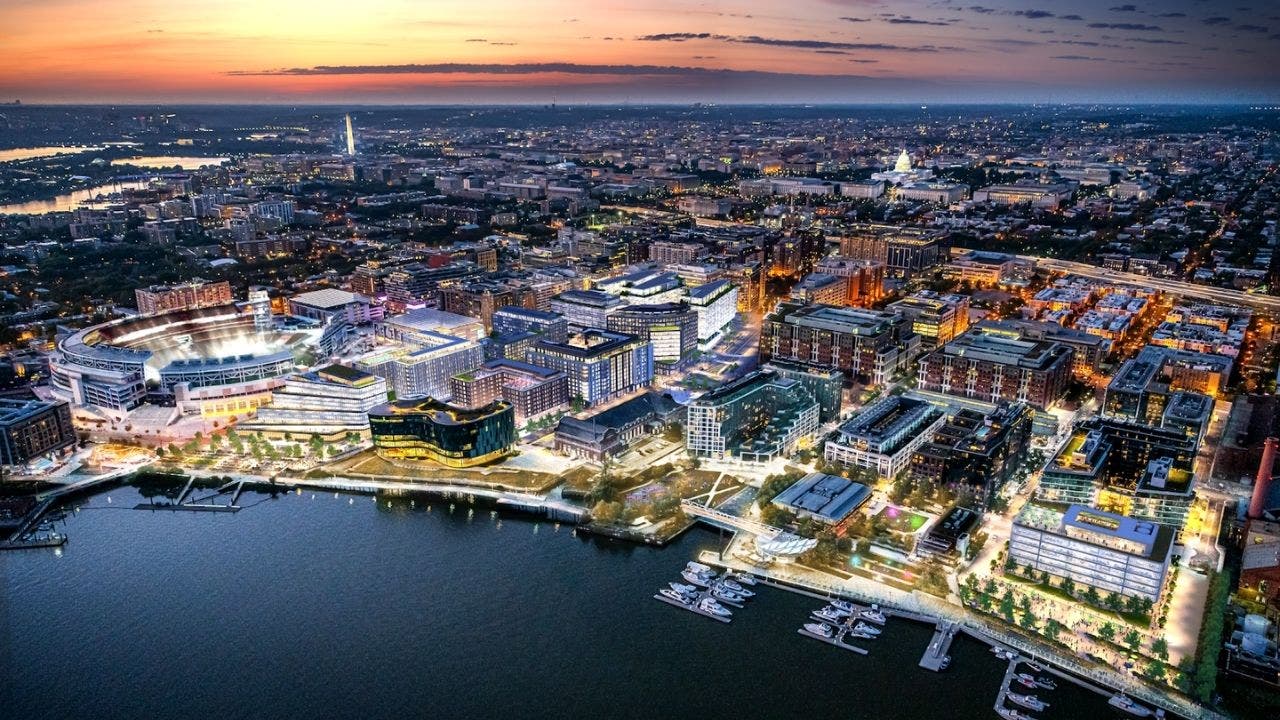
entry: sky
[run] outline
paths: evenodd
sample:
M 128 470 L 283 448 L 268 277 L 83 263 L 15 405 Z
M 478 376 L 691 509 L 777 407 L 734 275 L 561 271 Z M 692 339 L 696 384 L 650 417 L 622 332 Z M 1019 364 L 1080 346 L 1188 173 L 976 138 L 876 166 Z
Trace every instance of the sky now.
M 1088 0 L 1027 3 L 1003 0 L 917 0 L 0 0 L 0 101 L 43 103 L 605 103 L 1131 102 L 1280 102 L 1280 4 L 1273 0 Z

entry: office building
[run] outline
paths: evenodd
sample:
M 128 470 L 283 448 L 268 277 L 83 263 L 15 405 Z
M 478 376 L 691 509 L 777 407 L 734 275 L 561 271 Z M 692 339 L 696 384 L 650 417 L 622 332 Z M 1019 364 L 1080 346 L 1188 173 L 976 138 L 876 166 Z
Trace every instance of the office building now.
M 18 399 L 0 398 L 0 466 L 24 465 L 40 457 L 74 447 L 78 439 L 73 426 L 69 404 L 61 401 L 47 402 L 34 399 Z
M 537 301 L 531 293 L 526 303 L 526 293 L 518 288 L 492 282 L 473 281 L 441 288 L 439 292 L 439 307 L 446 311 L 480 319 L 487 331 L 492 329 L 492 316 L 498 308 L 506 306 L 533 306 Z
M 896 373 L 906 369 L 919 348 L 919 337 L 910 328 L 910 321 L 899 314 L 859 309 L 783 302 L 764 318 L 760 345 L 762 361 L 780 359 L 840 370 L 857 381 L 872 384 L 882 384 Z
M 229 282 L 225 281 L 214 282 L 200 279 L 195 279 L 190 282 L 166 286 L 154 285 L 147 288 L 138 288 L 134 291 L 139 314 L 147 315 L 176 310 L 193 309 L 226 305 L 232 303 L 233 299 Z
M 693 457 L 717 460 L 736 460 L 744 462 L 768 462 L 777 457 L 785 457 L 811 443 L 819 425 L 819 405 L 802 383 L 767 370 L 758 370 L 694 399 L 689 405 L 686 427 L 686 447 Z
M 571 397 L 592 405 L 647 387 L 651 384 L 654 376 L 653 345 L 637 336 L 604 330 L 588 330 L 570 336 L 565 342 L 559 343 L 544 339 L 538 340 L 527 353 L 528 363 L 563 372 L 568 376 Z
M 1037 488 L 1036 497 L 1049 502 L 1081 504 L 1181 528 L 1194 498 L 1192 469 L 1196 454 L 1196 441 L 1181 430 L 1159 428 L 1107 418 L 1092 418 L 1077 424 L 1071 437 L 1045 467 Z
M 417 335 L 418 342 L 410 343 L 388 342 L 356 360 L 355 367 L 385 379 L 398 398 L 431 397 L 442 400 L 448 400 L 451 392 L 449 381 L 452 376 L 479 366 L 484 362 L 484 353 L 479 343 L 470 340 L 421 331 Z
M 568 321 L 562 316 L 553 312 L 516 306 L 504 306 L 494 312 L 492 330 L 499 335 L 520 332 L 529 332 L 555 342 L 564 342 L 568 335 Z
M 942 267 L 942 274 L 944 278 L 976 286 L 1017 285 L 1025 285 L 1034 273 L 1034 265 L 1029 261 L 1020 259 L 1016 255 L 978 250 L 967 250 L 951 257 L 950 261 Z
M 1028 340 L 1046 340 L 1060 343 L 1070 348 L 1073 354 L 1072 367 L 1073 375 L 1078 378 L 1087 379 L 1098 373 L 1102 362 L 1110 352 L 1112 343 L 1107 339 L 1072 328 L 1065 327 L 1057 323 L 1032 320 L 1013 319 L 982 320 L 976 326 L 984 332 L 998 334 L 1006 334 L 1010 337 Z
M 432 336 L 446 335 L 476 341 L 486 338 L 487 333 L 483 322 L 477 318 L 429 308 L 420 308 L 386 318 L 377 327 L 376 331 L 379 336 L 398 342 L 417 344 L 433 344 Z
M 909 276 L 934 267 L 939 261 L 940 244 L 945 234 L 937 230 L 913 227 L 863 223 L 850 226 L 843 231 L 839 239 L 841 256 L 884 263 L 888 274 L 894 277 Z
M 718 279 L 688 289 L 688 303 L 697 315 L 697 333 L 698 343 L 705 347 L 712 345 L 720 339 L 723 331 L 736 317 L 738 310 L 738 289 L 727 280 Z
M 1040 409 L 1046 409 L 1064 394 L 1071 375 L 1072 351 L 1064 345 L 1050 341 L 1023 340 L 975 328 L 919 359 L 918 385 L 921 390 L 944 393 L 991 402 L 1002 400 L 1028 403 Z
M 944 423 L 945 415 L 941 409 L 928 402 L 890 394 L 871 404 L 840 426 L 834 435 L 825 442 L 824 456 L 828 461 L 875 470 L 882 478 L 893 479 L 907 467 L 916 448 L 928 440 L 932 432 Z
M 286 435 L 316 435 L 336 440 L 350 433 L 366 434 L 368 430 L 368 412 L 388 399 L 388 385 L 385 379 L 348 366 L 333 364 L 311 372 L 296 374 L 285 379 L 283 386 L 274 390 L 270 404 L 258 408 L 255 417 L 237 424 L 238 429 L 282 437 Z
M 686 302 L 653 305 L 628 305 L 610 314 L 607 320 L 607 328 L 611 331 L 635 335 L 651 343 L 655 362 L 668 366 L 678 365 L 690 357 L 697 347 L 698 329 L 697 315 Z
M 924 290 L 888 305 L 884 310 L 899 314 L 911 321 L 912 330 L 921 337 L 921 346 L 925 349 L 932 349 L 950 342 L 969 327 L 970 298 L 964 295 L 944 294 Z
M 516 441 L 514 413 L 510 404 L 500 400 L 478 409 L 465 409 L 452 406 L 431 398 L 400 400 L 375 407 L 368 415 L 375 452 L 385 457 L 399 459 L 428 460 L 450 467 L 469 467 L 498 461 L 510 453 Z
M 859 307 L 870 307 L 885 296 L 884 282 L 886 267 L 883 261 L 836 256 L 831 256 L 822 259 L 815 267 L 814 272 L 820 274 L 843 278 L 846 292 L 845 296 L 832 304 Z
M 1155 602 L 1160 599 L 1169 567 L 1175 531 L 1170 527 L 1073 504 L 1064 512 L 1036 503 L 1027 503 L 1014 519 L 1010 535 L 1009 556 L 1012 561 L 1061 579 L 1070 579 L 1074 584 L 1120 595 L 1142 598 Z
M 996 205 L 1029 205 L 1033 207 L 1055 209 L 1070 199 L 1076 188 L 1075 183 L 1043 184 L 1021 184 L 993 185 L 975 190 L 972 197 L 975 202 L 986 202 Z
M 550 310 L 564 317 L 572 330 L 601 329 L 606 328 L 608 315 L 625 305 L 623 300 L 614 295 L 597 290 L 571 290 L 552 297 L 549 302 Z
M 1108 384 L 1103 405 L 1103 415 L 1156 426 L 1162 425 L 1165 409 L 1173 393 L 1180 391 L 1205 395 L 1211 399 L 1219 395 L 1231 374 L 1232 360 L 1226 357 L 1148 345 L 1138 355 L 1122 364 Z

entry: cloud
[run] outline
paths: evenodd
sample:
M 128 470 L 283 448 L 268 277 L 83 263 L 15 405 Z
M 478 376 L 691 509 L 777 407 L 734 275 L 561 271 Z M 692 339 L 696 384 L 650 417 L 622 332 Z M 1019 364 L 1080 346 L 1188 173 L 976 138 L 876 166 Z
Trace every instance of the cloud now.
M 1029 19 L 1042 19 L 1055 17 L 1055 14 L 1051 12 L 1043 10 L 1021 10 L 1011 11 L 1009 14 L 1023 17 Z
M 870 18 L 863 18 L 844 16 L 838 19 L 852 23 L 862 23 L 871 22 Z
M 1114 12 L 1135 13 L 1139 11 L 1135 4 L 1125 4 L 1109 8 L 1110 11 Z
M 953 24 L 948 21 L 935 21 L 918 19 L 907 16 L 888 18 L 887 22 L 893 24 L 916 25 L 941 26 L 947 26 Z
M 638 36 L 635 40 L 646 42 L 683 42 L 695 40 L 708 40 L 730 43 L 819 50 L 890 51 L 935 52 L 944 50 L 955 51 L 965 51 L 960 47 L 930 45 L 910 46 L 876 42 L 856 42 L 803 39 L 772 38 L 755 35 L 732 36 L 703 32 L 693 33 L 685 32 L 661 33 Z
M 1159 26 L 1136 23 L 1112 23 L 1096 22 L 1088 24 L 1088 28 L 1105 29 L 1111 29 L 1132 31 L 1155 32 L 1163 32 L 1163 28 Z
M 1130 37 L 1125 39 L 1126 41 L 1133 42 L 1156 45 L 1186 45 L 1187 43 L 1183 41 L 1155 38 L 1156 39 L 1150 38 Z
M 1059 19 L 1065 20 L 1078 21 L 1083 21 L 1083 17 L 1077 14 L 1070 14 L 1059 16 Z
M 1268 27 L 1250 24 L 1243 24 L 1236 26 L 1236 29 L 1243 32 L 1264 33 L 1264 34 L 1270 32 Z
M 1187 14 L 1182 12 L 1169 12 L 1165 13 L 1159 14 L 1154 17 L 1165 18 L 1183 18 L 1187 17 Z
M 1206 17 L 1202 22 L 1206 25 L 1224 25 L 1232 22 L 1231 18 L 1223 16 Z
M 1060 55 L 1056 56 L 1052 56 L 1052 59 L 1079 61 L 1106 61 L 1106 58 L 1097 57 L 1080 55 Z

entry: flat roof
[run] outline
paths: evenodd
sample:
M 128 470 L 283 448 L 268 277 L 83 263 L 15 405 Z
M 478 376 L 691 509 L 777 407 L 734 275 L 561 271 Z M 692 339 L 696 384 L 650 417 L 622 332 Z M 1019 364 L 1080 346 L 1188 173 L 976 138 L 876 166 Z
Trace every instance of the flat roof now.
M 843 477 L 815 472 L 805 476 L 775 497 L 772 502 L 776 505 L 832 523 L 839 522 L 868 500 L 871 493 L 870 487 Z
M 358 294 L 334 288 L 326 288 L 300 294 L 290 298 L 290 302 L 294 302 L 316 308 L 326 309 L 343 306 L 355 302 L 367 302 L 367 298 Z

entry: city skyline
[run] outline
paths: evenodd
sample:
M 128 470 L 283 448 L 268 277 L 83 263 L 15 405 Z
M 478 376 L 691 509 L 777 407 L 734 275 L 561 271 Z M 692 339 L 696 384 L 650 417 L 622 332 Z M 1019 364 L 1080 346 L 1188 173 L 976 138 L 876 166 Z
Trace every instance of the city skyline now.
M 898 102 L 1270 102 L 1280 99 L 1280 81 L 1270 69 L 1280 57 L 1280 11 L 1246 4 L 1227 8 L 1194 0 L 1138 4 L 1102 0 L 1056 5 L 1002 1 L 988 3 L 803 0 L 783 10 L 762 2 L 645 3 L 546 3 L 535 13 L 512 0 L 486 0 L 465 7 L 380 0 L 354 7 L 335 2 L 222 3 L 217 8 L 184 2 L 59 0 L 35 5 L 0 2 L 11 60 L 0 73 L 0 98 L 31 103 L 405 103 L 810 103 L 843 104 Z

